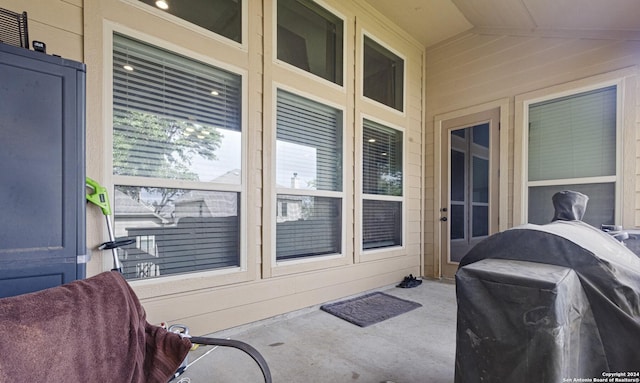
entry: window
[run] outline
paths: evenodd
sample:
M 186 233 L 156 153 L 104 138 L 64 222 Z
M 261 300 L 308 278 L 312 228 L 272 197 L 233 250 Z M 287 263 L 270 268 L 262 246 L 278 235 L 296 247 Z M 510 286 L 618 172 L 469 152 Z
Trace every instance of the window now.
M 160 9 L 177 17 L 230 39 L 239 43 L 242 43 L 242 0 L 164 0 L 160 1 L 152 0 L 138 0 Z
M 399 131 L 366 119 L 363 122 L 363 192 L 362 221 L 363 249 L 375 249 L 402 245 L 403 221 L 402 217 L 403 207 L 403 133 Z
M 277 11 L 277 58 L 281 60 L 339 85 L 343 85 L 343 20 L 321 7 L 311 0 L 278 0 Z
M 404 84 L 404 60 L 367 36 L 364 36 L 364 58 L 363 91 L 364 96 L 400 111 L 404 110 L 403 102 Z
M 342 181 L 343 140 L 342 111 L 282 90 L 277 91 L 277 115 L 276 172 L 277 205 L 286 205 L 286 218 L 283 213 L 278 219 L 276 225 L 276 260 L 283 260 L 322 255 L 342 253 L 342 216 L 343 188 Z
M 489 212 L 490 156 L 490 122 L 462 128 L 458 128 L 449 131 L 450 156 L 449 161 L 450 167 L 448 175 L 450 180 L 449 213 L 450 237 L 450 249 L 449 253 L 451 262 L 459 262 L 471 247 L 489 234 L 490 222 Z
M 173 53 L 118 34 L 114 34 L 113 59 L 113 171 L 115 183 L 114 224 L 116 235 L 135 238 L 136 242 L 119 250 L 126 278 L 132 279 L 240 266 L 240 250 L 241 130 L 241 76 Z M 224 191 L 217 189 L 225 184 Z
M 603 224 L 613 224 L 615 220 L 615 198 L 617 185 L 616 125 L 616 108 L 617 86 L 611 86 L 565 97 L 558 98 L 529 105 L 528 158 L 528 210 L 529 222 L 541 224 L 550 222 L 553 216 L 552 194 L 567 189 L 578 191 L 590 197 L 583 221 L 597 227 Z

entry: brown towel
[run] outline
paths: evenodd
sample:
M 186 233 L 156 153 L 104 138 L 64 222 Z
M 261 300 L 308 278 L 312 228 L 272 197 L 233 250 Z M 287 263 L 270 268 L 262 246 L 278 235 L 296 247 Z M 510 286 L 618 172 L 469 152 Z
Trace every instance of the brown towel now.
M 155 382 L 166 383 L 179 366 L 191 346 L 190 341 L 147 322 L 145 312 L 133 291 L 121 275 L 116 272 L 106 272 L 91 278 L 37 292 L 0 300 L 0 382 L 138 382 L 142 383 Z

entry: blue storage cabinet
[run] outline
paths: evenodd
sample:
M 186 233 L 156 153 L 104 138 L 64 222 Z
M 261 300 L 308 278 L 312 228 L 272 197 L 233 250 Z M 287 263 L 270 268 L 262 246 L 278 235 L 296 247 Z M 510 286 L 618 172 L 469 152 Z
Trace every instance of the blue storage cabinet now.
M 85 227 L 85 64 L 0 43 L 0 298 L 44 289 L 85 277 L 86 248 Z

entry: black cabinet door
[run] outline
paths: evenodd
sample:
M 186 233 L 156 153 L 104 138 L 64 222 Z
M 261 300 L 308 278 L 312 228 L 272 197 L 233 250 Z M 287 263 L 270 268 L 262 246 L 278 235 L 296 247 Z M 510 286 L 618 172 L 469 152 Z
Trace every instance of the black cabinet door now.
M 85 240 L 84 159 L 84 65 L 79 63 L 19 48 L 0 44 L 0 297 L 10 296 L 55 286 L 84 277 Z

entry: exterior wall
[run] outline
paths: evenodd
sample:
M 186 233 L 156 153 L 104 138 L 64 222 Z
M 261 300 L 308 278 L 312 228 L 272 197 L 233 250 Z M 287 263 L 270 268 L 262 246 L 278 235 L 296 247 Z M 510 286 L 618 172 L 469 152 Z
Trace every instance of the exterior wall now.
M 200 273 L 131 282 L 132 286 L 144 305 L 151 322 L 186 323 L 194 334 L 206 333 L 273 316 L 397 282 L 410 273 L 419 275 L 422 261 L 423 83 L 423 65 L 424 49 L 414 40 L 373 10 L 363 1 L 344 2 L 331 0 L 319 2 L 345 18 L 345 86 L 341 89 L 274 60 L 274 1 L 246 0 L 244 44 L 235 44 L 161 14 L 135 0 L 55 0 L 43 2 L 38 0 L 0 0 L 0 6 L 18 12 L 26 10 L 29 17 L 30 39 L 44 41 L 50 53 L 85 62 L 87 67 L 87 175 L 107 187 L 113 200 L 113 178 L 111 174 L 111 40 L 114 30 L 152 43 L 205 62 L 230 66 L 246 74 L 244 126 L 246 155 L 244 161 L 246 212 L 241 218 L 246 221 L 246 269 L 235 273 Z M 276 209 L 272 145 L 275 138 L 275 85 L 307 94 L 322 94 L 322 99 L 344 108 L 345 118 L 345 216 L 346 252 L 338 261 L 309 262 L 284 267 L 276 263 L 272 248 L 275 233 Z M 363 116 L 403 129 L 405 140 L 404 155 L 405 235 L 402 249 L 364 253 L 360 249 L 360 213 L 361 133 Z M 405 112 L 399 113 L 364 99 L 361 94 L 362 33 L 375 37 L 405 59 Z M 91 257 L 87 268 L 89 277 L 111 268 L 111 253 L 97 251 L 97 246 L 108 239 L 104 217 L 98 209 L 87 208 L 87 241 Z
M 43 41 L 47 47 L 47 53 L 82 62 L 83 58 L 83 0 L 55 0 L 43 1 L 31 0 L 27 1 L 19 0 L 0 0 L 0 7 L 18 13 L 27 12 L 29 38 L 30 42 L 34 41 Z
M 426 143 L 425 147 L 427 175 L 425 179 L 425 275 L 438 276 L 439 244 L 439 178 L 432 176 L 431 172 L 439 172 L 438 160 L 435 156 L 436 134 L 434 120 L 436 116 L 472 108 L 484 104 L 497 103 L 508 99 L 508 116 L 502 116 L 502 130 L 507 129 L 508 137 L 501 149 L 508 166 L 500 172 L 509 195 L 501 195 L 499 199 L 507 205 L 508 228 L 523 223 L 520 212 L 522 208 L 521 142 L 513 141 L 522 134 L 522 99 L 539 94 L 574 90 L 586 85 L 613 78 L 624 78 L 624 93 L 621 102 L 623 109 L 622 129 L 624 142 L 622 213 L 619 224 L 629 227 L 638 227 L 640 223 L 637 206 L 640 201 L 638 190 L 638 145 L 636 139 L 640 118 L 637 101 L 640 97 L 636 81 L 640 59 L 640 41 L 629 41 L 611 36 L 606 39 L 580 38 L 572 36 L 543 37 L 539 36 L 515 36 L 489 32 L 481 34 L 468 33 L 428 49 L 426 63 Z
M 273 0 L 248 1 L 246 47 L 234 47 L 133 5 L 135 0 L 49 0 L 0 0 L 0 6 L 17 12 L 28 11 L 30 39 L 46 42 L 48 53 L 86 62 L 88 70 L 87 105 L 87 175 L 112 188 L 110 157 L 109 51 L 109 31 L 114 28 L 153 37 L 207 60 L 227 62 L 248 72 L 247 107 L 246 193 L 248 210 L 247 269 L 242 275 L 173 277 L 132 283 L 152 321 L 184 322 L 191 326 L 193 333 L 204 333 L 241 324 L 393 283 L 410 273 L 439 277 L 439 161 L 437 157 L 434 117 L 476 110 L 481 105 L 508 105 L 502 126 L 507 132 L 501 155 L 508 165 L 501 172 L 506 191 L 500 198 L 506 204 L 507 228 L 520 223 L 518 213 L 521 199 L 516 168 L 519 154 L 515 142 L 519 100 L 525 94 L 552 87 L 570 89 L 585 81 L 621 70 L 626 78 L 624 122 L 625 144 L 623 207 L 622 224 L 640 228 L 640 144 L 637 139 L 640 126 L 640 89 L 635 80 L 640 62 L 640 43 L 610 36 L 606 39 L 502 35 L 498 33 L 466 34 L 441 44 L 426 52 L 413 40 L 361 1 L 326 0 L 322 3 L 344 16 L 347 28 L 346 81 L 344 93 L 273 61 Z M 274 196 L 271 141 L 274 134 L 274 83 L 303 91 L 326 92 L 326 98 L 345 107 L 349 142 L 344 164 L 348 164 L 347 223 L 348 242 L 346 258 L 337 264 L 324 264 L 317 268 L 277 268 L 272 259 L 272 238 L 276 207 Z M 405 249 L 392 253 L 362 254 L 359 249 L 359 181 L 357 177 L 361 151 L 357 144 L 363 116 L 405 128 Z M 361 42 L 363 30 L 401 54 L 406 59 L 406 111 L 403 115 L 382 109 L 361 97 Z M 94 248 L 107 239 L 104 218 L 97 209 L 87 209 L 87 242 L 93 257 L 87 268 L 90 276 L 107 269 L 110 260 Z

